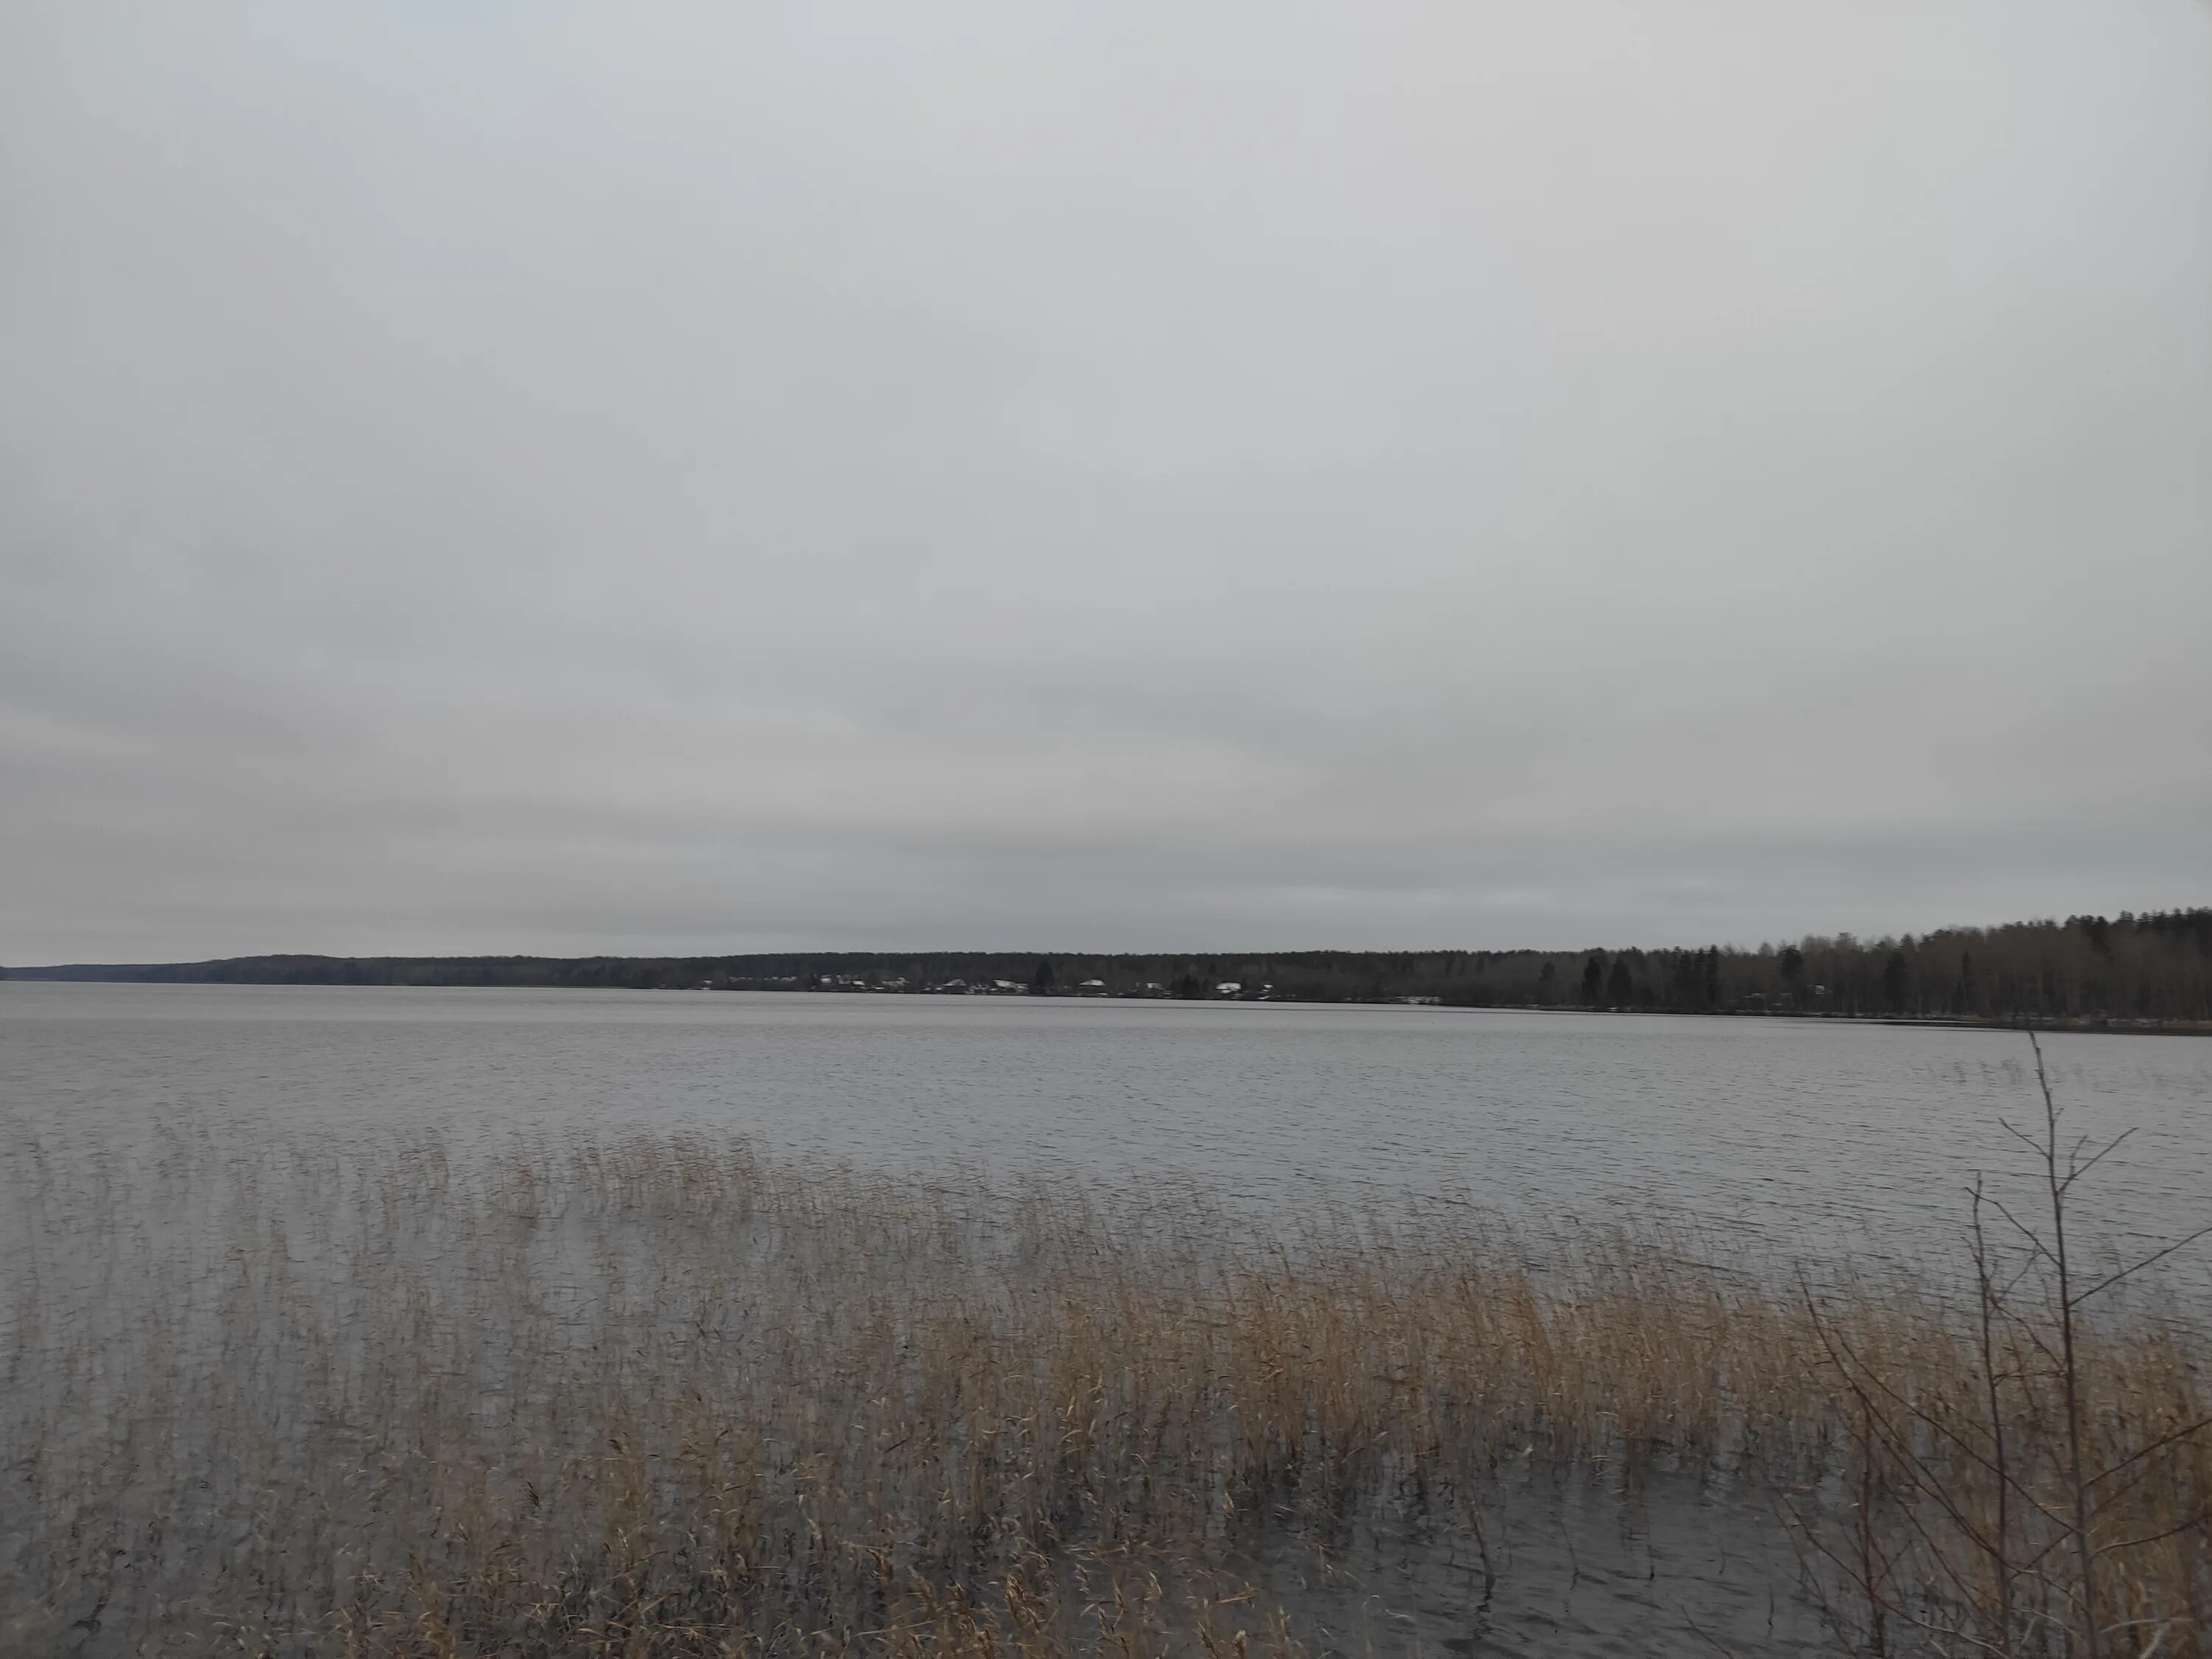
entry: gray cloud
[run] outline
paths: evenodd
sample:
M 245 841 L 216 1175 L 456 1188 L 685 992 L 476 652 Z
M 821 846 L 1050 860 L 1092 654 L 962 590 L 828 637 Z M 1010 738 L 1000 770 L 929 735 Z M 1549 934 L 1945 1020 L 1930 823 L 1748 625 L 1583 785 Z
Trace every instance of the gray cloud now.
M 2191 0 L 1952 0 L 1929 8 L 1744 3 L 1084 7 L 962 0 L 948 6 L 13 8 L 0 37 L 0 960 L 172 957 L 259 950 L 727 949 L 785 944 L 1116 946 L 1692 942 L 2205 901 L 2212 818 L 2212 15 Z

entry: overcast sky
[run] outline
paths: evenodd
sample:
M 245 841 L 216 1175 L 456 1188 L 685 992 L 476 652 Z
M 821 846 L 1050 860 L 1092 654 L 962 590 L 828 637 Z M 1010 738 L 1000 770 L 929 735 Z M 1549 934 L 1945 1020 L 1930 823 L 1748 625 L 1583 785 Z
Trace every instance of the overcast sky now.
M 2212 9 L 2197 0 L 883 0 L 878 4 L 67 4 L 0 7 L 0 961 L 166 959 L 277 950 L 383 951 L 1693 944 L 2212 902 Z

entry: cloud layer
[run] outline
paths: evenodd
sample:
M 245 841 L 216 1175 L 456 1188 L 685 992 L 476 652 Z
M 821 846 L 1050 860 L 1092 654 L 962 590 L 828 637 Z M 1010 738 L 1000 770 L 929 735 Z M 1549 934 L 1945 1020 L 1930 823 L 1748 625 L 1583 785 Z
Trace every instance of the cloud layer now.
M 1686 943 L 2205 901 L 2212 831 L 2212 15 L 2190 0 L 1954 0 L 1928 7 L 1733 4 L 884 4 L 805 6 L 18 7 L 0 33 L 0 960 L 161 958 L 240 951 Z

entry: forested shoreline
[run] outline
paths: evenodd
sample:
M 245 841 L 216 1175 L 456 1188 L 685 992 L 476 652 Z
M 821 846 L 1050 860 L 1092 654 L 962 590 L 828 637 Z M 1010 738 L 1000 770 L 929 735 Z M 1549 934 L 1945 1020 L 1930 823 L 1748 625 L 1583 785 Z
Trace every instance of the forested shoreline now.
M 276 955 L 168 964 L 71 964 L 9 969 L 21 980 L 313 985 L 463 986 L 1073 995 L 1334 1002 L 1434 1002 L 1442 1006 L 1634 1010 L 1668 1012 L 2190 1025 L 2212 1024 L 2212 908 L 2033 921 L 1865 940 L 1846 934 L 1756 947 L 1582 950 L 1144 953 L 1022 952 L 778 952 L 679 957 L 352 957 Z

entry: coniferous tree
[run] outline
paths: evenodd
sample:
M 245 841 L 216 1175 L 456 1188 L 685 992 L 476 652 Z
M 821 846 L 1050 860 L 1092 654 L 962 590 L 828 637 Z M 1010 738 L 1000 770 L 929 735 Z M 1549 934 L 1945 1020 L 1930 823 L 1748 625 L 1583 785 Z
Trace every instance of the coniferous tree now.
M 1796 945 L 1787 945 L 1778 954 L 1777 967 L 1782 985 L 1792 1005 L 1802 1005 L 1804 988 L 1804 955 Z
M 1626 957 L 1615 957 L 1607 986 L 1607 1001 L 1608 1006 L 1618 1008 L 1632 1007 L 1635 1000 L 1635 985 L 1632 973 Z
M 1600 1006 L 1605 971 L 1603 952 L 1592 953 L 1585 963 L 1582 977 L 1583 1006 L 1594 1007 Z

